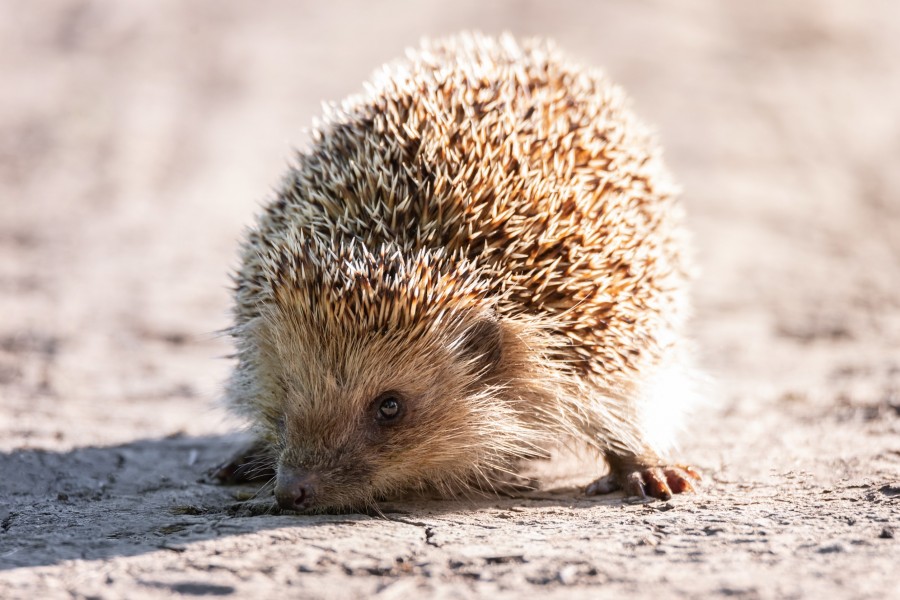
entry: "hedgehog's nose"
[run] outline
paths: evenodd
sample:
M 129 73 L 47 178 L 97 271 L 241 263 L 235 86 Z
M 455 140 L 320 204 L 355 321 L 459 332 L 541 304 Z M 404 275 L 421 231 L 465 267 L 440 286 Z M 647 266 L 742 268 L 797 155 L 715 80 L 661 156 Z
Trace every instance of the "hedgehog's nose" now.
M 314 498 L 317 478 L 313 475 L 301 469 L 281 466 L 278 470 L 275 494 L 278 505 L 283 509 L 299 511 L 306 510 L 312 506 Z

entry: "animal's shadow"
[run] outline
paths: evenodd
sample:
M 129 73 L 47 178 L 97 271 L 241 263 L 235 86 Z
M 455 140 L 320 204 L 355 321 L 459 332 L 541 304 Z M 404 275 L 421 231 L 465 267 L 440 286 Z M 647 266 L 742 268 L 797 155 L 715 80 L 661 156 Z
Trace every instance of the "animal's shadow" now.
M 0 454 L 0 570 L 53 564 L 72 559 L 98 559 L 134 555 L 166 549 L 178 552 L 191 542 L 270 529 L 315 527 L 328 524 L 386 519 L 407 522 L 455 511 L 535 505 L 595 506 L 599 504 L 622 505 L 622 495 L 586 499 L 574 489 L 522 494 L 515 497 L 482 496 L 459 500 L 406 499 L 382 504 L 381 515 L 352 513 L 313 515 L 279 513 L 269 490 L 250 486 L 223 486 L 213 482 L 206 472 L 230 454 L 242 443 L 236 436 L 211 436 L 207 437 L 173 437 L 137 441 L 112 447 L 85 447 L 62 453 L 24 449 Z

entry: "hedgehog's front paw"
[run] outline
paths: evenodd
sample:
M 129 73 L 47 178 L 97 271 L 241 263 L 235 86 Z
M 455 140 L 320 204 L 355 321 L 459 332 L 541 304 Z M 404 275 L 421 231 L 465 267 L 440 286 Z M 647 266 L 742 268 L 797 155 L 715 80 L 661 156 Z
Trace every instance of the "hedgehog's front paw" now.
M 641 498 L 655 498 L 663 500 L 667 500 L 676 494 L 694 491 L 694 482 L 702 480 L 699 472 L 690 466 L 682 465 L 644 467 L 636 465 L 630 468 L 618 469 L 611 474 L 601 478 L 588 485 L 585 491 L 586 495 L 594 495 L 603 494 L 622 489 L 627 496 L 635 496 Z
M 270 445 L 265 441 L 257 440 L 237 453 L 229 460 L 210 470 L 209 475 L 223 484 L 232 485 L 247 483 L 258 483 L 273 480 L 275 473 Z

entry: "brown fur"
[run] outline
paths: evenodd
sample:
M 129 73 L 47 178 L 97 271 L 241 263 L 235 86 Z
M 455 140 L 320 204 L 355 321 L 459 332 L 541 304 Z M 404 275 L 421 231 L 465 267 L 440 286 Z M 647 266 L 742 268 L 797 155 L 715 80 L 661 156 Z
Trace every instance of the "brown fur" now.
M 666 369 L 682 369 L 681 325 L 685 315 L 685 269 L 680 210 L 652 139 L 626 106 L 625 96 L 599 73 L 573 65 L 547 43 L 466 35 L 425 46 L 379 74 L 365 92 L 332 109 L 247 237 L 236 281 L 235 336 L 239 359 L 228 389 L 233 408 L 248 417 L 271 447 L 277 465 L 316 474 L 316 507 L 354 507 L 412 488 L 435 487 L 450 493 L 474 484 L 487 485 L 549 441 L 573 439 L 601 451 L 626 470 L 656 465 L 667 440 L 655 439 L 648 417 L 675 408 L 647 391 Z M 386 427 L 375 422 L 372 401 L 388 390 L 399 393 L 406 410 L 402 423 Z

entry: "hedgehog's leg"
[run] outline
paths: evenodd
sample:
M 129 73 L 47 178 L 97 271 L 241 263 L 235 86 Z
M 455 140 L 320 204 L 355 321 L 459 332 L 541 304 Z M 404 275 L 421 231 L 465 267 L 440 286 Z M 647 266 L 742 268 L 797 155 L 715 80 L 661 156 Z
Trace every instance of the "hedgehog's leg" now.
M 672 495 L 692 491 L 701 477 L 696 470 L 688 466 L 670 463 L 660 457 L 662 452 L 675 446 L 675 435 L 680 431 L 686 414 L 697 400 L 693 371 L 684 361 L 683 353 L 671 356 L 652 371 L 645 371 L 640 385 L 617 395 L 607 391 L 601 393 L 600 400 L 593 403 L 585 433 L 598 442 L 597 446 L 610 466 L 610 474 L 590 484 L 585 490 L 588 495 L 602 494 L 621 489 L 627 496 L 668 500 Z
M 275 462 L 270 443 L 259 438 L 235 454 L 231 459 L 211 470 L 211 476 L 227 485 L 233 485 L 245 483 L 258 483 L 271 481 L 275 476 Z
M 693 491 L 695 482 L 701 479 L 700 473 L 692 467 L 684 465 L 665 465 L 654 457 L 648 457 L 608 455 L 607 459 L 612 473 L 591 483 L 585 490 L 586 495 L 598 495 L 622 489 L 627 496 L 635 496 L 641 498 L 655 498 L 667 500 L 676 494 Z

